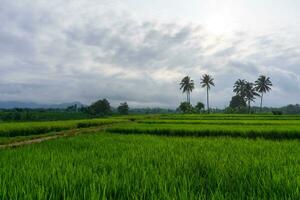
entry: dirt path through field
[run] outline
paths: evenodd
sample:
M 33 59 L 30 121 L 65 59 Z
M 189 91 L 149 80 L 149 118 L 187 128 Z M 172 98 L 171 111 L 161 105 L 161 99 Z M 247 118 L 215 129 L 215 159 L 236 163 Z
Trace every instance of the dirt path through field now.
M 25 139 L 21 141 L 4 144 L 0 145 L 0 149 L 9 148 L 14 148 L 32 144 L 40 143 L 45 141 L 52 140 L 59 138 L 66 137 L 72 137 L 81 134 L 97 132 L 105 129 L 108 126 L 103 126 L 99 127 L 87 128 L 75 129 L 54 133 L 52 134 L 54 135 L 47 135 L 45 136 L 41 135 L 34 138 Z

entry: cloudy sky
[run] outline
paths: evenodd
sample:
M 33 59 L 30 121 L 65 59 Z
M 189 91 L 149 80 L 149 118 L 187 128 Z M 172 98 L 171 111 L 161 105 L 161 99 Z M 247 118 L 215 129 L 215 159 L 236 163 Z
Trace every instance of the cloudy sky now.
M 200 87 L 200 78 L 205 72 L 214 76 L 216 85 L 211 91 L 211 106 L 224 108 L 228 103 L 232 95 L 232 85 L 239 78 L 254 81 L 261 73 L 270 76 L 274 85 L 272 92 L 266 95 L 265 104 L 269 106 L 277 106 L 293 103 L 300 103 L 300 0 L 192 0 L 187 1 L 177 0 L 153 0 L 149 1 L 133 0 L 10 0 L 0 0 L 0 101 L 12 100 L 45 103 L 57 103 L 79 101 L 88 104 L 100 98 L 108 98 L 114 106 L 125 100 L 132 106 L 148 106 L 175 107 L 186 98 L 179 90 L 179 82 L 185 75 L 189 75 L 195 80 L 196 88 L 192 94 L 192 102 L 205 101 L 205 90 Z

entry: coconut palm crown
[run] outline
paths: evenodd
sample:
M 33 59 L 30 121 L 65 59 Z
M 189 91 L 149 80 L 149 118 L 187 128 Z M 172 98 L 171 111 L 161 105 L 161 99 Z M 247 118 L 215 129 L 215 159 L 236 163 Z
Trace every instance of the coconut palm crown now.
M 256 88 L 253 86 L 256 86 L 252 83 L 248 82 L 246 82 L 245 87 L 245 101 L 249 102 L 248 103 L 248 111 L 250 114 L 251 105 L 250 105 L 252 101 L 253 103 L 256 98 L 256 96 L 261 96 L 256 92 Z
M 270 91 L 272 86 L 273 86 L 272 81 L 271 83 L 270 77 L 267 77 L 263 75 L 262 75 L 260 76 L 259 76 L 258 80 L 255 81 L 255 88 L 257 92 L 261 93 L 261 97 L 260 108 L 262 110 L 263 97 L 264 93 L 266 93 Z
M 245 93 L 245 89 L 247 81 L 243 79 L 244 80 L 238 79 L 234 84 L 233 89 L 234 87 L 233 92 L 234 92 L 238 95 L 243 98 L 245 98 L 246 94 Z
M 182 90 L 182 92 L 187 94 L 187 102 L 190 103 L 190 93 L 193 91 L 194 87 L 194 81 L 192 80 L 191 79 L 189 76 L 187 76 L 183 78 L 180 84 L 180 90 Z
M 254 84 L 245 80 L 242 80 L 240 79 L 235 82 L 233 92 L 234 92 L 248 103 L 248 112 L 250 112 L 251 106 L 251 102 L 255 102 L 254 101 L 256 98 L 256 96 L 260 96 L 257 92 Z

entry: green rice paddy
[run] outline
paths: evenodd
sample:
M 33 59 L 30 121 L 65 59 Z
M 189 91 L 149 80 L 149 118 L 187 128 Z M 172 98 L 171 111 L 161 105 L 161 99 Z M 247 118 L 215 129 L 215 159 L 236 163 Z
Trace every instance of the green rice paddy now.
M 110 124 L 106 129 L 100 132 L 53 140 L 14 149 L 6 148 L 0 150 L 0 199 L 300 199 L 300 116 L 242 115 L 155 115 L 153 116 L 131 116 L 123 118 L 113 118 L 82 121 L 83 125 L 79 125 L 79 121 L 67 121 L 53 122 L 53 127 L 83 128 L 91 126 L 103 126 Z M 0 138 L 5 135 L 11 137 L 22 134 L 22 130 L 36 129 L 25 134 L 39 134 L 37 127 L 48 127 L 51 122 L 43 123 L 20 123 L 0 124 Z M 43 128 L 44 133 L 49 130 Z M 16 135 L 13 130 L 18 130 Z M 5 132 L 10 130 L 9 135 Z

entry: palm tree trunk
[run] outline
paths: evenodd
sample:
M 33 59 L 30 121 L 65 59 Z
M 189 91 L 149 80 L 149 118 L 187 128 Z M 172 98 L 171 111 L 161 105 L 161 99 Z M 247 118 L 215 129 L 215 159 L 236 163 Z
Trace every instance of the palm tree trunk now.
M 189 92 L 187 92 L 187 102 L 189 102 Z
M 261 98 L 260 109 L 262 112 L 262 108 L 263 96 L 263 92 L 261 94 Z
M 210 113 L 209 104 L 209 95 L 208 86 L 207 89 L 207 107 L 208 113 Z
M 249 100 L 248 102 L 248 114 L 250 114 L 251 107 L 250 102 Z

